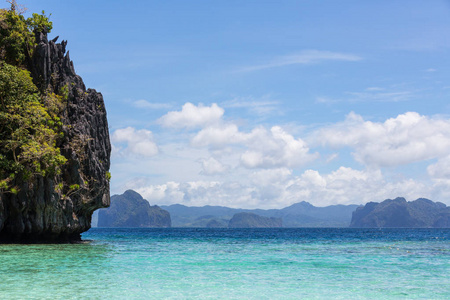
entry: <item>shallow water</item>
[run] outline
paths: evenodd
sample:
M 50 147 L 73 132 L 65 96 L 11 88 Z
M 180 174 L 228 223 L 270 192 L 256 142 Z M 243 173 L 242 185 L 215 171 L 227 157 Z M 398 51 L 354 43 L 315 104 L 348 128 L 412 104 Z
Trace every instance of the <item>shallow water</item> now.
M 109 229 L 95 228 L 82 235 L 93 242 L 84 244 L 44 245 L 0 245 L 0 299 L 241 299 L 450 299 L 450 229 L 220 229 Z

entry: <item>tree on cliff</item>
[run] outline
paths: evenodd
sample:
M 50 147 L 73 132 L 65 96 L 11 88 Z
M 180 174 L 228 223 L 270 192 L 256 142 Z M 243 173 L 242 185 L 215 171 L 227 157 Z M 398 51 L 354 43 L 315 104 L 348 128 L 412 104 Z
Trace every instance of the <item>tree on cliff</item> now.
M 36 46 L 34 31 L 50 31 L 53 26 L 45 15 L 33 14 L 32 18 L 26 19 L 15 10 L 17 6 L 15 1 L 11 1 L 11 10 L 0 10 L 0 191 L 17 192 L 17 188 L 10 184 L 19 175 L 28 180 L 36 175 L 46 176 L 57 175 L 60 171 L 59 167 L 67 161 L 60 152 L 60 148 L 56 147 L 58 138 L 63 134 L 60 132 L 62 124 L 58 115 L 63 97 L 52 93 L 40 93 L 38 89 L 34 84 L 29 72 L 25 68 Z
M 17 5 L 15 1 L 11 1 L 11 10 L 0 9 L 0 59 L 9 64 L 25 67 L 29 61 L 36 46 L 35 34 L 38 32 L 44 32 L 49 33 L 52 29 L 53 25 L 43 10 L 41 14 L 33 13 L 32 16 L 26 19 L 17 9 Z

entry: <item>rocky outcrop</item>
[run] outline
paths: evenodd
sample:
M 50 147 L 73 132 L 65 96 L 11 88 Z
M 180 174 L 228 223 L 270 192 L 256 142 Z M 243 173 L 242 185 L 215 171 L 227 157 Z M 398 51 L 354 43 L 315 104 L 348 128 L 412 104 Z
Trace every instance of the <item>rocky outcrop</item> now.
M 228 228 L 275 228 L 282 227 L 282 218 L 266 217 L 260 216 L 256 214 L 243 212 L 242 213 L 238 213 L 233 216 L 229 222 Z
M 377 228 L 383 227 L 414 228 L 450 228 L 450 208 L 444 204 L 439 202 L 434 202 L 427 199 L 421 198 L 414 201 L 408 202 L 403 198 L 397 198 L 393 200 L 388 199 L 380 203 L 372 202 L 367 203 L 365 206 L 357 208 L 353 214 L 350 227 Z
M 127 190 L 124 194 L 111 196 L 111 206 L 108 208 L 99 210 L 98 221 L 98 227 L 171 227 L 171 221 L 170 214 L 166 211 L 157 206 L 151 206 L 147 200 L 143 199 L 141 195 L 132 190 Z
M 19 192 L 15 194 L 8 193 L 0 194 L 0 241 L 29 242 L 59 242 L 79 240 L 81 233 L 89 229 L 92 214 L 95 209 L 109 206 L 109 180 L 110 154 L 111 150 L 105 106 L 102 95 L 92 89 L 86 89 L 82 79 L 75 72 L 73 64 L 66 52 L 66 40 L 56 44 L 58 38 L 48 41 L 46 33 L 36 33 L 36 40 L 38 45 L 28 63 L 34 83 L 44 93 L 66 94 L 60 117 L 63 124 L 62 130 L 64 135 L 58 142 L 58 146 L 67 160 L 60 175 L 49 177 L 38 177 L 31 181 L 16 179 L 14 185 L 19 187 Z

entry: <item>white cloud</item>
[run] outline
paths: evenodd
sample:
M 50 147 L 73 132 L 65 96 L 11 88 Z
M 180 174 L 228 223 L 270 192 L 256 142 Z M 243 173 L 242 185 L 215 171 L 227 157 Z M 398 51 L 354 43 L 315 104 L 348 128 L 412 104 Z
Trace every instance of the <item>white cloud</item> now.
M 315 153 L 313 154 L 309 152 L 309 149 L 305 142 L 301 139 L 296 139 L 291 135 L 286 132 L 279 126 L 274 126 L 268 131 L 262 127 L 254 129 L 250 134 L 246 135 L 246 144 L 248 148 L 241 156 L 241 162 L 245 167 L 252 168 L 260 167 L 267 168 L 290 167 L 295 167 L 303 165 L 317 158 L 319 154 Z
M 394 102 L 407 101 L 413 97 L 413 92 L 409 91 L 381 92 L 383 91 L 371 89 L 364 92 L 348 92 L 348 94 L 352 96 L 349 101 L 360 101 L 383 102 Z
M 165 184 L 142 187 L 134 187 L 135 190 L 151 203 L 162 205 L 167 205 L 177 203 L 190 206 L 216 205 L 234 207 L 246 207 L 259 204 L 255 200 L 251 198 L 251 189 L 236 182 L 229 182 L 221 183 L 213 181 L 196 181 L 192 182 L 187 182 L 183 183 L 169 182 Z
M 427 171 L 433 182 L 433 194 L 432 199 L 439 199 L 442 203 L 447 201 L 447 205 L 450 205 L 448 201 L 450 198 L 450 154 L 449 156 L 439 159 L 436 163 L 432 164 L 427 167 Z
M 226 124 L 224 125 L 208 127 L 203 129 L 194 136 L 191 141 L 191 144 L 196 147 L 209 146 L 214 148 L 221 147 L 229 144 L 233 144 L 242 142 L 245 138 L 243 134 L 239 131 L 238 127 L 234 124 Z
M 226 147 L 228 145 L 232 145 L 236 147 L 236 151 L 243 151 L 240 161 L 243 166 L 247 168 L 266 168 L 295 167 L 303 165 L 319 157 L 317 153 L 310 153 L 307 144 L 301 139 L 296 139 L 277 125 L 268 130 L 263 127 L 254 128 L 251 132 L 247 133 L 240 132 L 238 128 L 235 124 L 226 124 L 218 127 L 210 127 L 203 129 L 194 136 L 191 141 L 192 145 L 197 147 L 208 146 L 214 149 Z
M 228 167 L 224 165 L 219 161 L 212 157 L 209 157 L 211 158 L 201 160 L 202 168 L 202 172 L 200 173 L 207 175 L 214 175 L 221 174 L 227 171 Z
M 121 155 L 132 154 L 140 156 L 149 157 L 158 154 L 158 148 L 153 139 L 153 135 L 151 131 L 143 129 L 137 130 L 132 127 L 128 127 L 123 129 L 118 129 L 111 135 L 111 140 L 113 144 L 113 148 L 115 153 Z M 122 148 L 121 145 L 126 145 Z
M 215 103 L 210 106 L 203 106 L 201 103 L 197 106 L 189 102 L 184 104 L 181 111 L 172 111 L 163 116 L 159 120 L 160 124 L 165 127 L 174 128 L 196 128 L 218 123 L 221 119 L 224 113 L 224 109 L 220 107 Z
M 338 158 L 339 156 L 339 154 L 338 153 L 334 153 L 330 155 L 326 158 L 326 162 L 329 163 L 334 160 Z
M 351 168 L 341 167 L 338 169 L 328 174 L 322 175 L 318 172 L 313 170 L 307 170 L 299 177 L 293 179 L 289 185 L 290 196 L 295 200 L 296 195 L 306 195 L 309 200 L 314 204 L 321 206 L 333 204 L 363 204 L 372 201 L 382 201 L 385 199 L 401 196 L 412 199 L 431 195 L 427 186 L 411 179 L 406 179 L 395 182 L 385 180 L 380 170 L 356 170 Z
M 256 199 L 265 206 L 272 202 L 282 206 L 286 196 L 286 182 L 292 175 L 292 171 L 286 168 L 279 168 L 277 169 L 265 169 L 254 172 L 249 175 L 250 179 L 250 186 L 253 186 L 252 198 Z
M 359 102 L 397 102 L 408 101 L 412 99 L 417 96 L 418 91 L 414 89 L 401 89 L 397 86 L 392 86 L 388 88 L 378 87 L 369 87 L 361 91 L 357 91 L 355 92 L 351 91 L 345 92 L 345 95 L 335 98 L 324 96 L 317 96 L 315 101 L 316 103 L 333 104 L 344 102 L 352 102 L 350 103 Z
M 450 182 L 450 156 L 446 156 L 438 160 L 436 163 L 429 165 L 427 169 L 428 173 L 432 178 L 437 179 L 448 179 Z
M 263 64 L 245 67 L 237 71 L 243 72 L 247 72 L 278 67 L 301 64 L 315 64 L 320 63 L 326 61 L 358 61 L 362 60 L 362 57 L 353 54 L 349 54 L 326 51 L 312 50 L 306 50 L 296 54 L 288 55 L 276 58 L 270 62 Z
M 320 96 L 318 97 L 316 97 L 315 102 L 317 103 L 328 104 L 332 104 L 337 103 L 342 101 L 343 100 L 328 97 L 324 97 Z
M 155 110 L 162 109 L 167 109 L 171 108 L 171 105 L 167 103 L 160 103 L 150 102 L 146 100 L 141 99 L 141 100 L 134 101 L 133 104 L 135 107 L 140 108 Z
M 354 150 L 353 154 L 356 160 L 366 165 L 382 167 L 385 166 L 396 166 L 429 159 L 445 157 L 450 154 L 450 120 L 422 116 L 415 112 L 409 112 L 399 115 L 395 118 L 391 118 L 382 123 L 378 122 L 365 121 L 362 117 L 354 113 L 350 113 L 344 122 L 338 123 L 315 132 L 313 138 L 317 143 L 334 147 L 350 147 Z
M 143 198 L 147 200 L 151 203 L 161 205 L 169 203 L 182 203 L 183 201 L 184 194 L 181 189 L 181 184 L 174 182 L 169 182 L 159 185 L 152 185 L 141 187 L 131 185 L 129 188 L 133 188 L 139 193 L 143 196 Z
M 158 158 L 145 160 L 140 157 L 156 155 L 159 151 L 149 130 L 137 130 L 132 127 L 116 130 L 112 135 L 114 153 L 128 157 L 120 163 L 114 162 L 114 169 L 118 168 L 122 182 L 129 180 L 123 187 L 135 189 L 153 204 L 217 205 L 252 208 L 282 208 L 301 201 L 307 201 L 318 206 L 337 204 L 363 204 L 370 201 L 380 201 L 401 196 L 411 200 L 422 197 L 445 203 L 450 195 L 450 120 L 440 117 L 429 117 L 410 112 L 379 122 L 368 121 L 354 113 L 350 113 L 344 121 L 310 132 L 306 140 L 295 136 L 285 128 L 278 126 L 267 127 L 259 126 L 243 132 L 236 124 L 222 120 L 223 110 L 217 106 L 220 111 L 207 121 L 190 118 L 189 109 L 197 110 L 203 108 L 215 111 L 214 107 L 195 106 L 191 104 L 190 108 L 185 105 L 174 122 L 178 126 L 188 126 L 189 121 L 201 129 L 190 133 L 190 146 L 182 139 L 175 144 L 161 145 L 162 153 Z M 322 163 L 346 159 L 346 151 L 351 152 L 355 159 L 365 165 L 365 169 L 359 170 L 341 166 L 330 173 L 322 173 L 315 169 L 303 170 L 298 169 L 318 158 L 319 154 L 310 148 L 320 145 L 326 147 Z M 389 174 L 388 180 L 379 167 L 391 167 L 429 159 L 436 161 L 427 168 L 429 177 L 407 178 L 397 173 L 394 168 L 383 170 Z M 138 178 L 122 175 L 131 163 Z M 337 152 L 329 148 L 342 148 Z
M 316 206 L 323 206 L 339 204 L 363 204 L 373 200 L 379 202 L 386 199 L 401 196 L 411 200 L 423 197 L 442 201 L 442 197 L 448 194 L 450 189 L 441 185 L 441 189 L 438 193 L 434 192 L 435 186 L 411 179 L 386 180 L 381 171 L 372 169 L 358 170 L 341 167 L 327 174 L 322 174 L 315 170 L 307 170 L 297 176 L 290 170 L 286 168 L 271 169 L 248 172 L 246 180 L 214 181 L 194 181 L 181 183 L 169 182 L 164 184 L 140 186 L 136 185 L 128 187 L 133 188 L 151 203 L 161 205 L 177 203 L 191 206 L 218 205 L 246 208 L 282 208 L 306 200 Z
M 365 91 L 382 91 L 386 89 L 379 87 L 369 87 L 365 89 L 367 90 Z
M 242 97 L 238 98 L 235 98 L 229 101 L 222 103 L 222 106 L 226 108 L 244 108 L 250 110 L 254 114 L 261 116 L 265 116 L 275 113 L 280 114 L 279 102 L 268 99 L 270 97 L 264 97 L 261 99 L 255 99 L 252 97 Z

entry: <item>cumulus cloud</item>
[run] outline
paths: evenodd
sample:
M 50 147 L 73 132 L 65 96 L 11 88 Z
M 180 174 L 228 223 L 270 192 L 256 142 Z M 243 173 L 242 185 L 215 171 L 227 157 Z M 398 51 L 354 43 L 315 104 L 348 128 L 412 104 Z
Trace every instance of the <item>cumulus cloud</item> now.
M 279 57 L 267 63 L 263 64 L 245 67 L 238 70 L 238 71 L 243 72 L 247 72 L 259 70 L 279 67 L 291 65 L 304 64 L 315 64 L 320 63 L 326 61 L 358 61 L 362 60 L 362 57 L 352 54 L 340 53 L 336 52 L 313 50 L 307 50 L 294 54 Z
M 247 135 L 246 144 L 248 148 L 241 156 L 241 161 L 244 166 L 250 168 L 263 167 L 263 168 L 286 167 L 294 167 L 303 165 L 313 160 L 318 157 L 317 153 L 311 154 L 307 145 L 302 139 L 296 139 L 291 135 L 286 132 L 279 126 L 274 126 L 269 131 L 264 128 L 257 128 Z
M 425 197 L 442 201 L 442 196 L 447 194 L 450 190 L 441 185 L 441 190 L 438 194 L 433 192 L 434 186 L 408 178 L 393 181 L 387 180 L 380 170 L 368 169 L 358 170 L 345 167 L 341 167 L 329 173 L 322 174 L 316 170 L 307 170 L 296 176 L 290 169 L 282 168 L 252 171 L 247 174 L 247 180 L 215 181 L 196 181 L 180 183 L 170 182 L 157 185 L 137 186 L 133 187 L 153 204 L 169 204 L 178 203 L 192 206 L 213 205 L 248 208 L 282 208 L 306 200 L 316 206 L 323 206 L 339 204 L 363 204 L 373 200 L 379 202 L 389 198 L 394 198 L 398 196 L 402 196 L 410 200 Z
M 186 104 L 181 111 L 165 115 L 164 123 L 173 117 L 173 126 L 195 126 L 199 129 L 190 133 L 190 146 L 183 140 L 171 146 L 161 145 L 163 154 L 159 160 L 143 160 L 136 156 L 153 156 L 159 151 L 149 130 L 137 130 L 131 127 L 117 130 L 111 135 L 115 154 L 134 154 L 131 160 L 140 161 L 139 172 L 143 178 L 151 178 L 145 184 L 134 179 L 126 186 L 136 190 L 152 203 L 161 204 L 181 203 L 187 205 L 221 205 L 235 207 L 281 208 L 303 200 L 318 206 L 337 204 L 359 204 L 403 196 L 409 200 L 424 197 L 448 203 L 450 194 L 450 119 L 424 116 L 414 112 L 408 112 L 380 122 L 367 121 L 360 115 L 351 112 L 344 121 L 309 132 L 307 137 L 296 137 L 288 127 L 274 126 L 270 127 L 260 126 L 244 130 L 232 122 L 222 120 L 224 111 L 220 107 Z M 299 169 L 309 163 L 308 168 L 317 167 L 310 163 L 319 157 L 320 145 L 324 146 L 323 159 L 319 165 L 325 163 L 354 165 L 345 161 L 348 152 L 352 152 L 354 159 L 363 164 L 363 170 L 341 166 L 327 173 L 314 169 Z M 427 169 L 428 177 L 416 173 L 411 178 L 396 172 L 402 168 L 382 169 L 432 159 Z M 189 111 L 200 111 L 205 108 L 209 117 L 191 118 Z
M 209 157 L 211 158 L 201 160 L 202 170 L 201 174 L 210 175 L 214 175 L 221 174 L 227 171 L 228 167 L 224 165 L 219 161 L 212 157 Z
M 450 156 L 446 156 L 446 157 L 439 159 L 436 163 L 432 164 L 427 167 L 427 171 L 430 176 L 435 179 L 448 179 L 450 182 Z
M 201 104 L 197 106 L 189 102 L 184 104 L 181 111 L 172 111 L 163 116 L 159 120 L 159 122 L 162 126 L 172 128 L 196 128 L 218 123 L 221 119 L 224 113 L 224 109 L 220 107 L 215 103 L 210 106 L 205 106 Z
M 193 146 L 198 147 L 208 146 L 214 148 L 222 147 L 226 145 L 239 143 L 245 140 L 245 136 L 240 132 L 236 124 L 225 124 L 224 125 L 214 126 L 209 127 L 205 128 L 200 131 L 192 138 L 191 143 Z
M 404 179 L 397 181 L 386 181 L 380 170 L 374 170 L 370 169 L 362 170 L 357 170 L 345 167 L 340 168 L 328 174 L 323 175 L 314 170 L 307 170 L 300 176 L 295 178 L 289 183 L 288 187 L 290 194 L 289 196 L 295 199 L 296 195 L 303 195 L 317 205 L 322 206 L 333 204 L 363 204 L 372 201 L 382 201 L 388 198 L 394 198 L 398 196 L 403 196 L 409 199 L 415 199 L 421 197 L 425 197 L 430 195 L 430 190 L 428 186 L 412 179 Z
M 450 198 L 450 156 L 447 156 L 438 160 L 434 163 L 428 166 L 427 171 L 433 182 L 433 194 L 432 199 L 438 199 L 442 202 L 447 202 L 447 205 L 450 205 L 448 201 Z
M 199 147 L 202 146 L 208 146 L 215 149 L 229 145 L 234 145 L 238 148 L 237 151 L 244 149 L 240 159 L 242 165 L 247 168 L 265 168 L 294 167 L 303 165 L 317 158 L 318 153 L 310 153 L 307 144 L 301 139 L 296 139 L 290 134 L 285 131 L 279 126 L 275 126 L 268 130 L 262 126 L 255 128 L 249 133 L 240 132 L 238 128 L 235 124 L 227 124 L 220 126 L 204 128 L 194 136 L 191 141 L 192 145 Z
M 151 203 L 163 205 L 178 203 L 190 206 L 216 205 L 234 207 L 244 207 L 255 206 L 259 203 L 251 198 L 252 189 L 237 182 L 194 181 L 182 183 L 170 182 L 165 184 L 145 186 L 146 187 L 135 187 L 135 190 Z
M 426 117 L 414 112 L 409 112 L 399 115 L 395 118 L 391 118 L 382 123 L 378 122 L 365 121 L 362 117 L 354 113 L 350 113 L 344 122 L 338 123 L 318 131 L 314 133 L 314 139 L 317 143 L 334 147 L 350 147 L 354 150 L 353 154 L 356 160 L 366 165 L 382 167 L 385 166 L 396 166 L 429 159 L 445 157 L 450 154 L 450 120 Z
M 153 140 L 153 135 L 151 131 L 143 129 L 137 130 L 132 127 L 128 127 L 123 129 L 118 129 L 112 134 L 111 139 L 113 146 L 114 152 L 120 154 L 124 155 L 128 154 L 132 154 L 145 157 L 149 157 L 158 154 L 158 148 L 156 144 Z

